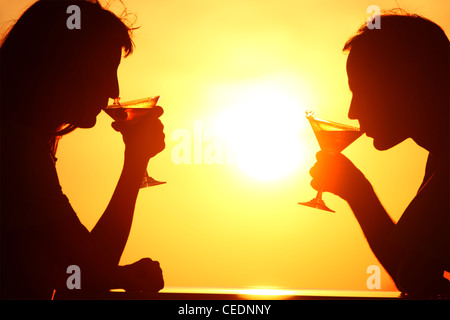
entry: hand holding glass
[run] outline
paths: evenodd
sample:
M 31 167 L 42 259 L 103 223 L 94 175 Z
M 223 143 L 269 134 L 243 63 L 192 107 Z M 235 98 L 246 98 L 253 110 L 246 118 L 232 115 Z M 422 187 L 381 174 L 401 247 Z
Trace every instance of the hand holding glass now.
M 331 153 L 340 153 L 349 145 L 357 139 L 362 133 L 359 128 L 346 125 L 334 122 L 323 120 L 313 117 L 313 112 L 307 110 L 306 116 L 313 130 L 317 140 L 320 146 L 321 150 Z M 322 199 L 322 195 L 323 191 L 319 190 L 315 198 L 307 202 L 301 202 L 299 204 L 323 210 L 331 212 L 335 212 L 327 207 Z
M 114 99 L 114 104 L 107 106 L 104 110 L 107 114 L 115 120 L 124 120 L 128 121 L 132 119 L 138 119 L 140 118 L 149 112 L 151 108 L 155 107 L 160 97 L 161 96 L 152 96 L 154 97 L 145 98 L 121 103 L 119 98 Z M 146 170 L 146 172 L 140 187 L 142 188 L 152 186 L 158 185 L 166 183 L 162 181 L 158 181 L 149 176 Z

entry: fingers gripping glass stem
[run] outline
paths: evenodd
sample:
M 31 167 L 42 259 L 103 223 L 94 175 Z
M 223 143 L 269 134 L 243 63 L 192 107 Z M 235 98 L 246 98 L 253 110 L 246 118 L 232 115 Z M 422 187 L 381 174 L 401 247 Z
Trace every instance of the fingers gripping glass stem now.
M 119 102 L 120 98 L 114 99 L 114 104 L 107 106 L 104 110 L 109 116 L 115 120 L 128 120 L 131 118 L 139 118 L 146 114 L 151 108 L 155 107 L 158 101 L 160 96 L 152 96 L 154 97 L 140 99 L 127 102 Z M 166 183 L 166 182 L 156 180 L 148 175 L 147 170 L 141 183 L 140 188 L 154 186 Z
M 362 133 L 359 128 L 354 127 L 334 122 L 323 120 L 313 117 L 313 112 L 307 110 L 306 116 L 313 130 L 322 151 L 323 150 L 332 153 L 339 153 L 359 137 Z M 326 206 L 322 198 L 323 190 L 319 190 L 315 198 L 307 202 L 301 202 L 299 204 L 323 210 L 331 212 L 335 212 Z

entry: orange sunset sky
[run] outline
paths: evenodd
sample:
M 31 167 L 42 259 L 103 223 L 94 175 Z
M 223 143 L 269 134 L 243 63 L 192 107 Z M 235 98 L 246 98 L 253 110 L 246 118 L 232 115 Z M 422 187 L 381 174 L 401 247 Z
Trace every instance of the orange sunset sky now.
M 337 212 L 333 214 L 297 205 L 298 201 L 308 201 L 317 194 L 310 186 L 309 171 L 319 147 L 305 116 L 305 110 L 313 110 L 318 117 L 357 126 L 358 122 L 347 119 L 351 93 L 348 88 L 345 66 L 347 55 L 341 51 L 344 44 L 368 18 L 367 7 L 374 4 L 383 9 L 402 8 L 430 19 L 440 25 L 448 35 L 450 31 L 450 3 L 446 0 L 319 0 L 315 1 L 289 0 L 123 0 L 130 18 L 140 28 L 134 32 L 135 52 L 121 62 L 119 69 L 120 96 L 123 101 L 155 95 L 161 95 L 159 103 L 166 111 L 161 118 L 165 126 L 166 149 L 149 162 L 149 175 L 168 184 L 140 190 L 130 236 L 120 264 L 131 263 L 145 256 L 160 261 L 167 287 L 206 287 L 367 290 L 367 268 L 372 265 L 380 265 L 372 253 L 347 203 L 332 194 L 324 194 L 324 201 Z M 120 134 L 111 129 L 111 119 L 102 112 L 93 129 L 79 129 L 62 139 L 59 146 L 57 168 L 61 185 L 82 222 L 91 230 L 104 211 L 113 192 L 122 167 L 124 146 Z M 343 152 L 370 180 L 382 203 L 394 219 L 398 219 L 417 191 L 423 177 L 427 153 L 410 139 L 386 152 L 375 151 L 371 139 L 364 135 Z M 0 0 L 0 25 L 2 33 L 34 0 Z M 381 278 L 381 291 L 397 290 L 384 269 Z M 111 1 L 111 10 L 121 13 L 125 7 L 118 1 Z

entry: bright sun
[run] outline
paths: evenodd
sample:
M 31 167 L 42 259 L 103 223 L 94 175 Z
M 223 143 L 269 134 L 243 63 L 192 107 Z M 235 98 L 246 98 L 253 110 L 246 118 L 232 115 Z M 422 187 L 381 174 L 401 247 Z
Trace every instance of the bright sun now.
M 300 129 L 304 124 L 304 112 L 307 107 L 302 88 L 295 85 L 287 79 L 270 78 L 250 81 L 243 83 L 239 83 L 227 88 L 226 97 L 232 97 L 228 104 L 215 120 L 215 127 L 227 146 L 234 154 L 238 166 L 247 174 L 255 179 L 270 181 L 284 177 L 291 173 L 301 165 L 303 154 L 300 139 Z

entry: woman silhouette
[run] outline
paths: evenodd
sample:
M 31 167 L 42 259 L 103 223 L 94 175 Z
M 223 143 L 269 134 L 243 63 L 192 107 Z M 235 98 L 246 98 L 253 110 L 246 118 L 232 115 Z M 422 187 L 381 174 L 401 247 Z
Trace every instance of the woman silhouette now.
M 1 101 L 1 290 L 2 298 L 50 299 L 53 293 L 66 290 L 67 268 L 73 264 L 80 268 L 81 292 L 90 293 L 116 288 L 157 292 L 163 287 L 162 272 L 157 261 L 145 258 L 131 265 L 118 267 L 118 263 L 129 235 L 138 189 L 149 159 L 164 149 L 163 126 L 158 118 L 162 113 L 160 106 L 151 114 L 132 126 L 124 122 L 113 123 L 115 129 L 123 134 L 125 145 L 125 157 L 123 171 L 109 205 L 91 232 L 82 225 L 60 187 L 54 163 L 58 139 L 76 128 L 89 128 L 95 125 L 96 117 L 107 104 L 108 99 L 119 96 L 117 70 L 123 51 L 126 56 L 132 52 L 131 30 L 119 18 L 95 1 L 41 0 L 32 5 L 18 20 L 3 41 L 0 51 Z M 71 15 L 66 12 L 69 5 L 76 5 L 80 10 L 80 29 L 68 29 L 67 20 Z
M 444 275 L 444 270 L 449 270 L 449 125 L 449 41 L 442 29 L 434 23 L 422 17 L 405 13 L 388 13 L 380 17 L 381 29 L 370 29 L 365 25 L 345 44 L 344 51 L 350 51 L 347 62 L 348 83 L 353 95 L 349 111 L 349 118 L 358 120 L 362 131 L 372 138 L 376 149 L 383 150 L 391 148 L 408 138 L 412 138 L 417 144 L 429 151 L 429 156 L 423 183 L 417 194 L 397 223 L 393 222 L 379 201 L 370 183 L 358 169 L 343 155 L 333 155 L 322 152 L 317 153 L 317 162 L 310 171 L 313 178 L 311 185 L 316 189 L 322 187 L 348 201 L 373 252 L 402 292 L 416 296 L 448 295 L 449 284 Z

